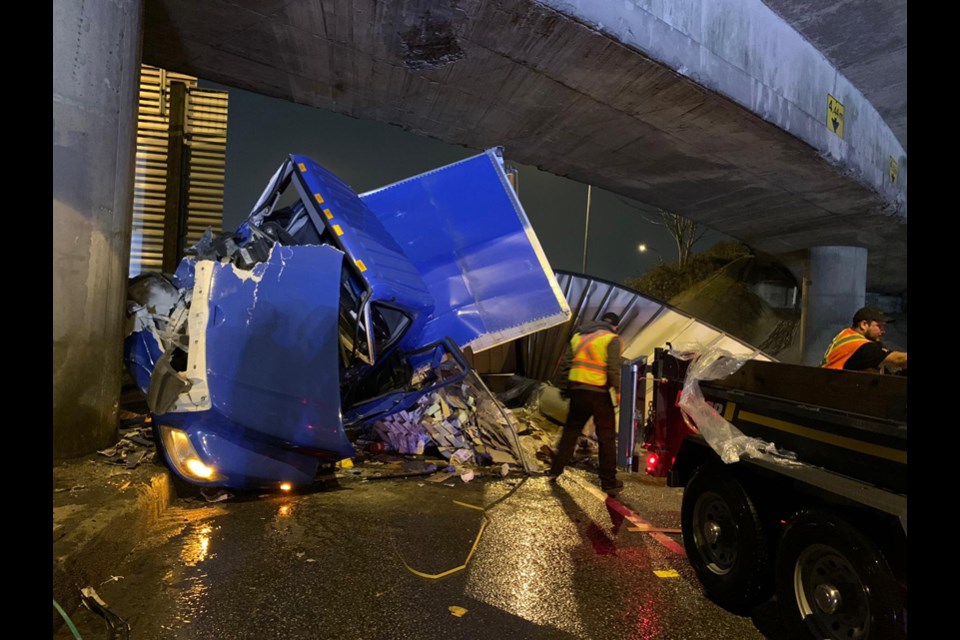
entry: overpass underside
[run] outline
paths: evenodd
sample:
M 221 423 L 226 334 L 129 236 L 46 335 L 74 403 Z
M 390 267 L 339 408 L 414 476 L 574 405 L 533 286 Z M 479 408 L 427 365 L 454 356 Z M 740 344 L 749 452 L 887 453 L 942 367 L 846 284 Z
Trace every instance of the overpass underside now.
M 867 287 L 874 292 L 899 293 L 906 289 L 906 214 L 897 199 L 868 185 L 854 170 L 731 99 L 710 90 L 589 22 L 531 0 L 463 1 L 393 0 L 241 1 L 146 0 L 142 62 L 247 90 L 360 118 L 390 123 L 426 136 L 479 149 L 502 144 L 509 159 L 612 191 L 690 218 L 768 252 L 784 253 L 821 245 L 859 246 L 868 248 Z

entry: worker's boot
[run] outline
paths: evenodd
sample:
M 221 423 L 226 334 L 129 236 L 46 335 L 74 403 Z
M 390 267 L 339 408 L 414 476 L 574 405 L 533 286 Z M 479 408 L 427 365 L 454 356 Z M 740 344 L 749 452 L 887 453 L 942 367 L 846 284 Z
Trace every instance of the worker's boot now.
M 621 480 L 615 480 L 613 484 L 609 484 L 602 483 L 601 487 L 609 496 L 614 497 L 618 495 L 622 489 L 624 485 Z

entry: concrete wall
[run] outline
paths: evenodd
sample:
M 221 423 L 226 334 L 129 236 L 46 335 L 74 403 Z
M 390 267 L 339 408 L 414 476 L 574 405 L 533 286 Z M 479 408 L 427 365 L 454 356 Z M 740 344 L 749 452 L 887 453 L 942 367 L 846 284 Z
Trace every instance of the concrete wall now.
M 143 0 L 90 0 L 80 3 L 64 0 L 53 0 L 53 26 L 53 449 L 54 459 L 81 455 L 109 445 L 116 436 L 132 205 L 137 92 L 139 71 Z
M 813 366 L 819 365 L 826 348 L 841 329 L 849 326 L 856 311 L 865 305 L 865 297 L 867 262 L 867 250 L 860 247 L 817 247 L 810 249 L 807 274 L 804 280 L 802 328 L 802 364 Z
M 583 21 L 712 90 L 718 92 L 809 144 L 857 180 L 896 200 L 887 213 L 906 217 L 907 160 L 902 145 L 871 103 L 818 50 L 760 0 L 622 0 L 618 2 L 597 2 L 593 0 L 538 0 L 543 4 Z M 844 135 L 842 139 L 826 127 L 827 93 L 844 105 Z M 889 159 L 891 155 L 899 164 L 896 183 L 889 179 Z

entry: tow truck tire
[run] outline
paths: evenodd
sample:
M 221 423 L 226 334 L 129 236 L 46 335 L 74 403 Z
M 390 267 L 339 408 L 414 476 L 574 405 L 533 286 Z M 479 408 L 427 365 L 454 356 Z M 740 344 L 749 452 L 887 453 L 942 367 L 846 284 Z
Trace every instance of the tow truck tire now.
M 753 502 L 741 484 L 728 472 L 716 466 L 704 466 L 697 470 L 686 485 L 681 508 L 682 536 L 688 559 L 695 571 L 708 597 L 725 608 L 737 612 L 770 599 L 773 593 L 773 580 L 769 549 L 758 514 Z
M 805 628 L 818 639 L 835 640 L 854 638 L 858 640 L 902 640 L 906 638 L 906 607 L 897 581 L 881 551 L 852 525 L 840 518 L 824 512 L 806 511 L 794 517 L 784 530 L 776 561 L 777 599 L 793 625 Z

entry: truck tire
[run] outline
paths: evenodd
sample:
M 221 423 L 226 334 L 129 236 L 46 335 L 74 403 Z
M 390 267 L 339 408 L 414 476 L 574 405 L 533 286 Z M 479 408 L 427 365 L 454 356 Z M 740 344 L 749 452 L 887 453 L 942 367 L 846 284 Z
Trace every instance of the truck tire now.
M 698 469 L 690 479 L 684 491 L 681 512 L 682 536 L 688 559 L 708 596 L 721 606 L 736 612 L 769 599 L 773 593 L 772 570 L 768 545 L 755 506 L 741 484 L 728 472 L 719 467 L 707 465 Z
M 795 626 L 804 627 L 818 639 L 899 640 L 906 638 L 906 609 L 897 580 L 879 549 L 852 525 L 828 513 L 806 510 L 794 517 L 784 530 L 776 561 L 777 597 L 779 603 Z

